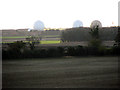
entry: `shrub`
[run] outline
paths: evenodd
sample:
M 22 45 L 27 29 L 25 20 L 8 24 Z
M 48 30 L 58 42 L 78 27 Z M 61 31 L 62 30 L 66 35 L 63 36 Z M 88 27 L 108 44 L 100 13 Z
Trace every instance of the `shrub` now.
M 90 46 L 88 47 L 87 48 L 87 54 L 90 55 L 98 55 L 98 49 L 99 48 Z
M 119 45 L 117 46 L 120 46 L 120 27 L 118 27 L 118 32 L 115 38 L 115 42 Z
M 47 52 L 47 50 L 45 49 L 40 49 L 40 57 L 43 58 L 48 57 Z
M 26 41 L 28 41 L 28 45 L 29 45 L 31 50 L 34 50 L 35 48 L 35 44 L 39 44 L 41 39 L 43 38 L 35 36 L 34 36 L 30 36 L 26 38 Z
M 47 56 L 50 57 L 57 57 L 58 55 L 57 56 L 58 53 L 56 49 L 55 48 L 51 48 L 47 50 Z
M 113 46 L 112 49 L 112 54 L 115 55 L 120 55 L 120 46 Z
M 70 47 L 67 48 L 67 55 L 70 56 L 75 56 L 76 55 L 75 50 L 75 48 L 70 46 Z
M 106 47 L 104 46 L 99 46 L 98 49 L 98 55 L 102 56 L 106 54 L 105 53 Z
M 75 55 L 78 56 L 85 56 L 86 54 L 85 47 L 79 45 L 79 47 L 78 45 L 75 49 Z
M 112 48 L 106 48 L 105 53 L 105 55 L 112 55 Z
M 58 56 L 64 56 L 64 48 L 62 47 L 57 47 L 57 50 Z
M 88 46 L 95 47 L 99 47 L 101 45 L 101 41 L 98 39 L 92 39 L 88 44 Z
M 22 57 L 25 58 L 32 58 L 33 56 L 32 55 L 32 51 L 28 49 L 25 49 L 23 54 L 22 52 Z
M 91 46 L 86 47 L 82 46 L 79 45 L 79 46 L 62 47 L 52 48 L 46 48 L 45 50 L 45 48 L 30 50 L 32 49 L 24 49 L 24 52 L 20 53 L 22 52 L 18 51 L 18 49 L 14 50 L 13 49 L 5 50 L 2 49 L 2 58 L 5 59 L 13 59 L 28 58 L 41 58 L 54 57 L 69 56 L 80 56 L 95 55 L 93 56 L 100 55 L 100 56 L 107 55 L 120 55 L 120 47 L 118 46 L 109 47 L 101 46 L 97 47 Z

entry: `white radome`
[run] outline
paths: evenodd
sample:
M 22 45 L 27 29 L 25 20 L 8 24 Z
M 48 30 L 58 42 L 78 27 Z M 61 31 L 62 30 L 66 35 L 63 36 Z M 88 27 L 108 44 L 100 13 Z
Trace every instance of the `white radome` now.
M 30 32 L 32 29 L 29 28 L 28 31 Z
M 73 24 L 73 26 L 74 28 L 79 27 L 83 27 L 83 23 L 79 20 L 76 20 Z
M 102 26 L 102 25 L 100 21 L 96 20 L 92 21 L 92 22 L 90 26 L 92 28 L 98 26 L 100 29 Z
M 40 30 L 40 31 L 44 30 L 44 23 L 41 21 L 39 20 L 34 23 L 34 28 L 33 26 L 34 30 Z

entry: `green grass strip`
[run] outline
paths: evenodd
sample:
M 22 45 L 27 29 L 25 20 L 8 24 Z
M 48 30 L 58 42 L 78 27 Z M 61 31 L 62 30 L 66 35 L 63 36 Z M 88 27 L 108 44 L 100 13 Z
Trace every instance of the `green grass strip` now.
M 42 41 L 39 43 L 44 44 L 56 44 L 60 43 L 60 40 L 56 41 Z
M 56 44 L 60 43 L 60 40 L 55 40 L 57 41 L 40 41 L 40 44 Z M 15 43 L 13 42 L 0 42 L 1 43 Z M 23 42 L 27 42 L 29 41 L 25 41 Z

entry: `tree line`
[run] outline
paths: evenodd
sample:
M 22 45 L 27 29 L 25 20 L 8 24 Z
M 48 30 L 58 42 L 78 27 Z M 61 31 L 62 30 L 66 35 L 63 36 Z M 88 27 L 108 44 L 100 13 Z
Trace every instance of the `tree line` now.
M 3 48 L 2 53 L 2 59 L 4 60 L 15 59 L 19 59 L 34 58 L 54 58 L 58 57 L 71 56 L 92 56 L 90 55 L 95 56 L 104 56 L 108 55 L 106 56 L 120 55 L 120 46 L 104 47 L 106 46 L 96 46 L 98 47 L 94 46 L 95 45 L 97 45 L 93 43 L 93 46 L 92 45 L 88 46 L 79 46 L 81 45 L 75 46 L 63 46 L 65 47 L 60 46 L 55 48 L 56 47 L 52 48 L 41 48 L 37 49 L 39 48 L 29 49 L 27 45 L 25 45 L 27 44 L 21 41 L 19 41 L 14 43 L 10 45 L 9 46 L 7 50 L 4 50 Z M 96 44 L 96 41 L 95 42 Z
M 68 29 L 63 31 L 62 30 L 61 39 L 63 42 L 78 41 L 90 41 L 92 38 L 90 34 L 90 32 L 91 28 L 70 28 L 72 29 Z M 112 27 L 108 28 L 100 28 L 98 32 L 99 32 L 99 39 L 103 41 L 114 41 L 116 36 L 118 32 L 118 27 Z
M 111 39 L 116 41 L 116 45 L 115 43 L 112 47 L 106 47 L 101 44 L 102 40 L 100 35 L 100 27 L 99 29 L 97 25 L 96 27 L 94 27 L 90 29 L 88 34 L 90 35 L 88 46 L 63 46 L 65 47 L 60 46 L 55 48 L 43 48 L 37 49 L 35 46 L 35 44 L 39 44 L 37 43 L 39 38 L 37 37 L 32 37 L 28 38 L 29 43 L 22 42 L 24 41 L 20 41 L 14 42 L 15 43 L 9 45 L 7 50 L 2 49 L 2 56 L 4 60 L 7 59 L 16 59 L 33 58 L 44 58 L 55 57 L 72 56 L 87 56 L 91 55 L 96 56 L 115 55 L 120 55 L 120 28 L 118 28 L 118 32 L 111 38 L 115 38 L 113 39 Z M 80 28 L 77 28 L 77 31 L 75 31 L 75 30 L 71 32 L 71 30 L 68 30 L 67 33 L 68 35 L 74 35 L 76 33 L 78 36 L 78 32 L 77 34 L 76 32 L 82 31 L 78 29 Z M 69 39 L 68 41 L 72 40 L 75 41 L 74 39 L 77 39 L 73 37 L 74 38 L 67 38 Z M 112 34 L 110 35 L 115 34 L 113 30 L 110 31 L 114 33 L 110 33 L 108 34 Z M 64 39 L 64 40 L 66 39 L 62 38 L 60 39 Z M 68 32 L 69 32 L 71 33 L 68 34 Z M 103 38 L 105 38 L 105 37 L 101 37 Z M 84 33 L 83 36 L 85 35 Z M 68 37 L 67 35 L 66 37 Z

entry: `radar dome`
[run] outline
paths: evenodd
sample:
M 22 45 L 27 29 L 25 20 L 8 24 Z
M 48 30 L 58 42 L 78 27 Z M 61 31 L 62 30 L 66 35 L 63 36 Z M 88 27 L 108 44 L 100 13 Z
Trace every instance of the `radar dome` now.
M 28 31 L 29 31 L 33 30 L 29 28 Z
M 83 27 L 83 23 L 79 20 L 76 20 L 73 24 L 73 26 L 74 28 L 79 27 Z
M 102 25 L 100 21 L 96 20 L 92 21 L 92 22 L 90 26 L 92 28 L 98 26 L 99 28 L 103 26 Z
M 41 21 L 39 20 L 34 23 L 34 27 L 32 27 L 36 30 L 44 30 L 44 23 Z

